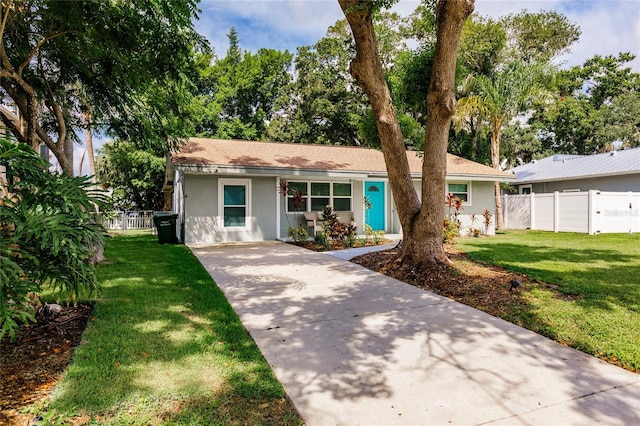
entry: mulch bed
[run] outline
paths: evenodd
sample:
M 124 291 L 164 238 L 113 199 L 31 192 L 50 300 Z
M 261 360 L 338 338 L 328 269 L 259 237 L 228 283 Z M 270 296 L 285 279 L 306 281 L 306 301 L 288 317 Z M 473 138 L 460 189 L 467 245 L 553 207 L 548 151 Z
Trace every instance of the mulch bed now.
M 61 312 L 55 316 L 39 315 L 37 323 L 22 328 L 18 331 L 16 341 L 11 342 L 6 335 L 0 342 L 0 411 L 0 425 L 18 424 L 28 424 L 32 416 L 21 412 L 20 409 L 40 401 L 45 401 L 72 358 L 75 346 L 77 345 L 90 317 L 92 309 L 90 305 L 80 304 L 76 306 L 63 306 Z
M 398 256 L 398 248 L 365 254 L 352 259 L 353 262 L 420 288 L 439 294 L 496 316 L 504 316 L 506 312 L 525 302 L 521 296 L 523 291 L 538 283 L 525 275 L 515 273 L 493 266 L 470 261 L 462 252 L 457 250 L 452 246 L 446 246 L 446 253 L 454 263 L 454 267 L 440 266 L 434 266 L 422 269 L 409 267 L 405 265 L 389 262 Z M 511 280 L 517 280 L 522 284 L 515 290 L 511 290 Z

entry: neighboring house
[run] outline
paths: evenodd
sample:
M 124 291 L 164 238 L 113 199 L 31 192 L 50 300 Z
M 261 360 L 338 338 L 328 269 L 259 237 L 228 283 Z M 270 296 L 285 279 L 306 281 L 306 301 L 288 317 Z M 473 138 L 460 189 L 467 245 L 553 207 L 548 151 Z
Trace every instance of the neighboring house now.
M 335 211 L 348 212 L 362 234 L 365 222 L 374 229 L 390 233 L 400 233 L 401 229 L 390 189 L 382 152 L 374 149 L 355 147 L 192 138 L 168 163 L 167 181 L 164 190 L 172 193 L 172 210 L 178 214 L 178 234 L 180 241 L 188 244 L 236 241 L 254 241 L 284 239 L 287 226 L 307 226 L 303 212 L 321 211 L 326 205 L 331 205 Z M 464 205 L 460 219 L 466 227 L 472 226 L 490 234 L 494 232 L 493 222 L 485 231 L 482 215 L 485 209 L 494 212 L 494 181 L 514 181 L 516 176 L 449 154 L 447 158 L 447 190 L 463 199 Z M 302 190 L 305 194 L 301 211 L 294 210 L 291 197 L 282 197 L 278 190 L 282 181 L 287 181 L 290 187 Z M 415 187 L 420 191 L 422 161 L 418 153 L 407 151 Z M 372 206 L 365 210 L 365 195 Z M 476 215 L 476 221 L 471 226 L 471 214 Z
M 556 155 L 532 162 L 509 170 L 517 176 L 516 184 L 519 194 L 565 192 L 574 192 L 594 190 L 613 192 L 640 192 L 640 148 L 635 148 L 585 156 L 569 155 Z

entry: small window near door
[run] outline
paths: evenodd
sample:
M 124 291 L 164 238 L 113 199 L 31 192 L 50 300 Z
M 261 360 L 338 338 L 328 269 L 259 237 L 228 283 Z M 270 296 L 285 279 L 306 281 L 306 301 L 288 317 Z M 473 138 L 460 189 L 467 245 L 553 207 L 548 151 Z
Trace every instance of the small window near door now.
M 250 214 L 249 192 L 250 180 L 221 179 L 219 185 L 220 196 L 219 213 L 222 218 L 223 228 L 247 228 Z
M 448 194 L 453 194 L 453 196 L 457 197 L 464 201 L 465 203 L 470 204 L 470 183 L 448 183 Z
M 525 185 L 519 187 L 520 191 L 520 194 L 524 195 L 528 195 L 532 193 L 532 185 Z
M 351 202 L 352 193 L 351 190 L 351 183 L 339 183 L 335 182 L 337 183 L 333 183 L 333 206 L 335 211 L 352 211 Z

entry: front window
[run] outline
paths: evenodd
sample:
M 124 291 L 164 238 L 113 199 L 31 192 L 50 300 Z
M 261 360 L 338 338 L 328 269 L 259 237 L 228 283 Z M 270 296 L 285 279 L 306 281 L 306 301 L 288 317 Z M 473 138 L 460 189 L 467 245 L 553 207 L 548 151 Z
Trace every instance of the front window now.
M 333 207 L 334 211 L 352 211 L 352 187 L 351 183 L 339 182 L 311 182 L 289 181 L 289 193 L 287 197 L 287 213 L 313 211 L 321 212 L 328 205 Z
M 324 207 L 331 204 L 331 199 L 330 195 L 331 189 L 331 184 L 328 182 L 311 182 L 310 203 L 311 211 L 322 211 Z
M 249 222 L 250 212 L 250 181 L 239 179 L 221 179 L 219 185 L 221 198 L 220 196 L 219 212 L 222 219 L 223 227 L 228 228 L 247 228 Z
M 347 183 L 333 183 L 333 207 L 335 211 L 352 211 L 351 200 L 352 199 L 351 184 Z
M 302 212 L 307 211 L 308 195 L 308 190 L 306 182 L 289 182 L 289 193 L 287 197 L 287 212 Z
M 467 204 L 471 204 L 470 189 L 470 183 L 448 183 L 448 189 L 447 193 L 459 198 Z
M 527 185 L 525 186 L 520 186 L 520 194 L 526 195 L 531 194 L 532 190 L 532 185 Z

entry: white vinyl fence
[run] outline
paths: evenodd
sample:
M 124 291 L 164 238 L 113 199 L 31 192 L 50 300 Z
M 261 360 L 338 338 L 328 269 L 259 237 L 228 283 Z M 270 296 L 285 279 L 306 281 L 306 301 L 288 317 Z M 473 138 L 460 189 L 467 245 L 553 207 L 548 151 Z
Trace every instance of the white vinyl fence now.
M 640 232 L 640 193 L 626 192 L 603 192 L 595 190 L 585 192 L 559 192 L 540 194 L 516 195 L 503 195 L 503 210 L 504 228 L 509 229 L 528 229 L 561 232 L 573 232 L 593 234 L 604 233 L 631 233 Z
M 154 226 L 153 219 L 154 211 L 146 210 L 148 211 L 127 211 L 105 212 L 102 216 L 103 226 L 108 230 L 122 230 L 124 233 L 127 230 L 134 230 L 149 229 L 154 230 Z

